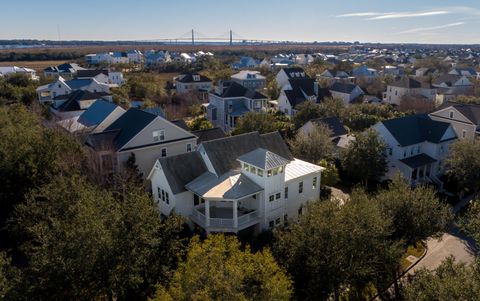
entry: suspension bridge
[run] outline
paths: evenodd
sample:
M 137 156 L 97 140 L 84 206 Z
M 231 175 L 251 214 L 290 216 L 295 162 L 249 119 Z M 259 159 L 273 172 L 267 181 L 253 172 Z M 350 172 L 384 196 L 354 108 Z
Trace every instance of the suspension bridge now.
M 255 44 L 268 44 L 291 43 L 300 43 L 300 42 L 269 40 L 252 39 L 246 38 L 230 30 L 221 34 L 217 35 L 205 35 L 193 29 L 177 37 L 173 38 L 163 38 L 148 40 L 141 40 L 144 42 L 162 42 L 166 44 L 191 45 L 212 44 L 231 45 L 246 44 L 250 45 Z

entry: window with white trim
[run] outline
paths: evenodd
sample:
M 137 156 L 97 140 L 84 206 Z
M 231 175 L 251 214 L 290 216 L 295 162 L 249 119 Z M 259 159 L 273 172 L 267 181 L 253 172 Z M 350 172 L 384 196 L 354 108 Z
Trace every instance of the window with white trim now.
M 273 194 L 269 196 L 269 201 L 272 202 L 275 200 L 275 196 Z
M 186 146 L 186 150 L 187 152 L 191 152 L 192 150 L 192 144 L 191 143 L 187 143 Z
M 299 183 L 298 188 L 298 193 L 303 193 L 303 181 Z
M 161 149 L 161 157 L 167 157 L 167 147 L 166 149 L 165 147 Z
M 165 139 L 165 130 L 157 130 L 152 132 L 153 139 L 155 142 L 164 141 Z
M 275 197 L 277 200 L 281 198 L 281 193 L 279 192 L 280 193 L 276 193 Z
M 317 177 L 315 177 L 313 178 L 312 189 L 316 189 L 317 187 Z
M 285 199 L 288 199 L 288 187 L 285 187 L 284 191 L 284 195 Z

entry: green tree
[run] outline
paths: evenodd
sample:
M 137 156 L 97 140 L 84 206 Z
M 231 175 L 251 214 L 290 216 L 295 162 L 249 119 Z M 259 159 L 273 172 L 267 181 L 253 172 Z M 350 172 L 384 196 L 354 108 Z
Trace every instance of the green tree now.
M 110 192 L 99 189 L 79 176 L 71 177 L 56 177 L 48 184 L 31 193 L 27 201 L 17 206 L 14 230 L 23 238 L 22 249 L 28 261 L 28 266 L 22 269 L 22 281 L 18 289 L 24 297 L 42 300 L 78 300 L 111 299 L 124 300 L 144 296 L 158 282 L 165 282 L 169 271 L 175 263 L 176 254 L 181 254 L 181 243 L 178 237 L 181 230 L 181 224 L 176 218 L 168 219 L 162 223 L 158 209 L 147 194 L 140 193 L 138 189 L 126 190 L 115 199 Z
M 480 143 L 475 140 L 470 140 L 464 139 L 456 142 L 451 145 L 450 144 L 448 157 L 445 161 L 446 167 L 446 172 L 449 177 L 457 181 L 459 188 L 462 193 L 470 191 L 477 193 L 480 188 L 480 159 L 477 155 L 480 151 Z
M 460 220 L 461 228 L 477 242 L 477 244 L 480 244 L 480 201 L 476 200 L 471 203 L 466 214 Z
M 310 162 L 315 163 L 323 159 L 331 159 L 333 156 L 333 144 L 330 137 L 332 132 L 325 124 L 313 124 L 312 128 L 308 132 L 300 131 L 297 134 L 294 139 L 290 140 L 289 143 L 291 149 L 294 156 Z
M 297 129 L 303 126 L 304 124 L 313 119 L 318 119 L 316 118 L 324 117 L 321 112 L 319 105 L 318 105 L 313 102 L 310 101 L 306 101 L 296 106 L 296 112 L 293 121 L 294 124 L 296 129 Z
M 426 239 L 432 236 L 440 236 L 447 228 L 453 218 L 450 206 L 439 199 L 434 189 L 430 187 L 418 186 L 412 189 L 405 180 L 399 174 L 389 186 L 388 189 L 382 190 L 376 195 L 376 199 L 383 212 L 393 220 L 394 230 L 393 237 L 397 240 L 401 240 L 408 244 L 412 244 L 418 241 Z
M 274 255 L 293 277 L 297 299 L 302 300 L 338 300 L 342 297 L 368 299 L 363 294 L 372 283 L 376 284 L 383 279 L 378 279 L 392 262 L 397 262 L 400 256 L 398 247 L 389 241 L 392 231 L 391 220 L 385 217 L 377 204 L 371 201 L 368 196 L 359 191 L 355 191 L 352 195 L 350 200 L 342 206 L 338 203 L 331 201 L 310 203 L 307 209 L 307 215 L 301 216 L 298 223 L 292 225 L 287 229 L 274 231 L 275 239 L 273 245 Z
M 367 132 L 358 134 L 355 140 L 351 142 L 343 154 L 342 159 L 342 169 L 354 180 L 361 181 L 367 188 L 369 182 L 380 179 L 380 177 L 384 175 L 387 170 L 386 146 L 382 140 L 378 136 L 374 130 L 368 130 Z
M 344 103 L 342 99 L 331 97 L 327 97 L 320 103 L 319 107 L 320 113 L 319 111 L 320 117 L 338 117 L 342 120 L 345 113 L 346 108 Z
M 213 126 L 209 120 L 207 118 L 203 117 L 196 117 L 190 122 L 188 124 L 189 129 L 192 131 L 204 130 L 213 128 Z
M 248 112 L 237 120 L 236 126 L 232 133 L 234 135 L 253 132 L 253 131 L 257 131 L 262 134 L 271 132 L 278 131 L 284 132 L 288 130 L 289 126 L 287 122 L 277 120 L 276 116 L 272 113 L 268 113 Z
M 0 252 L 0 300 L 12 300 L 19 299 L 13 290 L 17 284 L 19 279 L 18 278 L 18 270 L 11 265 L 11 260 L 4 252 Z
M 416 273 L 402 289 L 402 296 L 404 300 L 409 301 L 451 300 L 480 300 L 480 276 L 478 263 L 469 266 L 463 263 L 456 263 L 452 257 L 448 257 L 435 271 L 422 270 Z
M 319 165 L 325 168 L 326 169 L 322 171 L 321 184 L 327 186 L 333 186 L 340 181 L 339 176 L 338 170 L 334 163 L 328 161 L 328 160 L 323 159 L 318 162 L 318 166 Z
M 275 78 L 273 77 L 272 79 L 268 81 L 266 85 L 267 93 L 270 99 L 275 100 L 276 100 L 279 98 L 281 90 Z
M 290 300 L 292 293 L 292 285 L 290 280 L 283 269 L 278 266 L 270 252 L 266 250 L 253 254 L 248 248 L 242 252 L 240 244 L 234 236 L 210 235 L 203 243 L 196 236 L 191 241 L 186 258 L 179 266 L 167 288 L 161 286 L 157 292 L 157 296 L 152 300 L 286 300 Z

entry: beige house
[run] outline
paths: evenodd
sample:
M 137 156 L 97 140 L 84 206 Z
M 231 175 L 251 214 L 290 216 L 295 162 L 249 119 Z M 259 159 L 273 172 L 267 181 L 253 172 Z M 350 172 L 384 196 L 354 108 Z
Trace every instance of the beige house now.
M 472 104 L 464 104 L 454 103 L 446 103 L 437 109 L 436 111 L 429 114 L 430 118 L 434 120 L 450 123 L 451 124 L 459 139 L 476 139 L 480 134 L 480 105 Z

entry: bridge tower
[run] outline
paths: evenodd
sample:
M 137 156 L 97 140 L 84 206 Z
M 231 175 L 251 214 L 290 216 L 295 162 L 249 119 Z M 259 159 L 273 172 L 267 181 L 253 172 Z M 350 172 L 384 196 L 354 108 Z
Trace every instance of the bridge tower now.
M 191 33 L 192 46 L 193 45 L 195 45 L 194 31 L 192 28 Z
M 229 33 L 230 33 L 230 46 L 234 45 L 233 44 L 233 33 L 231 29 Z

